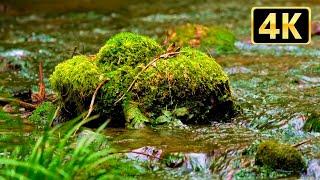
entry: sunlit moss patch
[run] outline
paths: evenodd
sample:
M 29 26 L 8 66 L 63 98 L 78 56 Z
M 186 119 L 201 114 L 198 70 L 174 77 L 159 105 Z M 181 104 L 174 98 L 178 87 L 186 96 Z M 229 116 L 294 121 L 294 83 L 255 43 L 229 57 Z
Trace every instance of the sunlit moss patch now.
M 235 35 L 226 29 L 221 27 L 211 26 L 206 26 L 198 24 L 188 24 L 176 27 L 173 29 L 169 30 L 167 42 L 173 42 L 177 43 L 181 46 L 189 46 L 201 49 L 202 51 L 211 53 L 218 54 L 232 53 L 236 51 L 234 44 L 236 40 Z

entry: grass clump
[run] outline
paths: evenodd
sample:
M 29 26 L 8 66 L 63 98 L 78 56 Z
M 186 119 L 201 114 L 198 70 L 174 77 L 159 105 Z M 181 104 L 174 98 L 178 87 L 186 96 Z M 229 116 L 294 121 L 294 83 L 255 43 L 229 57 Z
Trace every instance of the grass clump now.
M 97 178 L 106 179 L 132 179 L 142 173 L 134 166 L 132 162 L 123 161 L 111 148 L 104 147 L 103 149 L 97 149 L 92 147 L 101 147 L 96 144 L 92 146 L 93 143 L 101 142 L 90 136 L 84 136 L 78 140 L 72 136 L 81 123 L 74 125 L 71 129 L 67 130 L 61 138 L 61 139 L 56 135 L 60 133 L 59 128 L 55 128 L 49 131 L 44 131 L 43 135 L 37 140 L 32 149 L 25 149 L 25 147 L 19 147 L 14 151 L 8 151 L 0 155 L 0 179 L 99 179 Z M 95 132 L 98 133 L 104 128 L 106 123 Z
M 306 131 L 311 132 L 311 131 L 316 132 L 320 132 L 320 114 L 312 114 L 308 119 L 304 125 L 303 129 Z
M 282 170 L 289 171 L 298 172 L 302 171 L 305 167 L 305 163 L 303 159 L 302 154 L 290 145 L 283 144 L 273 141 L 267 141 L 263 142 L 259 145 L 256 153 L 255 160 L 256 165 L 269 167 L 270 168 L 274 170 Z
M 36 125 L 38 126 L 36 127 L 43 128 L 47 127 L 50 125 L 51 121 L 53 118 L 56 110 L 56 106 L 50 102 L 44 102 L 35 110 L 34 110 L 29 118 L 29 122 L 30 121 Z
M 170 30 L 172 31 L 171 36 L 169 33 L 169 41 L 178 43 L 181 46 L 189 46 L 193 47 L 198 48 L 203 51 L 217 54 L 221 54 L 232 53 L 236 51 L 235 45 L 234 44 L 236 40 L 235 35 L 226 29 L 221 27 L 211 26 L 206 26 L 198 24 L 187 24 L 180 26 L 176 27 L 175 30 Z
M 124 65 L 133 66 L 133 67 L 141 63 L 147 63 L 152 60 L 155 56 L 162 52 L 161 46 L 154 40 L 148 37 L 128 32 L 124 32 L 117 34 L 107 41 L 103 47 L 99 51 L 96 58 L 99 63 L 102 64 L 105 70 L 113 70 Z

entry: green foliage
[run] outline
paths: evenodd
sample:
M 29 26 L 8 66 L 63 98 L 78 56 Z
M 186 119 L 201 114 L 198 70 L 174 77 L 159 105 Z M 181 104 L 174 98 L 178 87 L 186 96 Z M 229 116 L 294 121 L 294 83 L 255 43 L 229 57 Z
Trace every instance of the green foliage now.
M 130 162 L 121 161 L 118 156 L 112 155 L 112 150 L 109 148 L 100 149 L 92 148 L 92 143 L 100 143 L 96 139 L 91 136 L 86 136 L 80 139 L 75 144 L 72 134 L 80 127 L 81 123 L 75 125 L 72 129 L 68 130 L 60 140 L 56 135 L 60 133 L 58 127 L 49 131 L 45 131 L 35 144 L 33 148 L 29 152 L 27 156 L 23 156 L 22 148 L 18 148 L 13 152 L 0 155 L 0 178 L 9 179 L 86 179 L 91 178 L 95 179 L 100 178 L 104 179 L 111 177 L 118 179 L 128 178 L 132 178 L 139 175 L 140 171 Z M 106 123 L 97 130 L 98 134 L 106 125 Z
M 137 105 L 137 104 L 130 102 L 126 102 L 124 105 L 124 112 L 126 120 L 127 125 L 125 127 L 132 128 L 136 129 L 141 128 L 145 126 L 145 123 L 149 122 L 149 119 L 143 114 L 141 112 Z
M 301 153 L 291 146 L 290 145 L 282 144 L 279 143 L 274 141 L 266 141 L 261 143 L 258 147 L 257 152 L 255 158 L 255 163 L 260 166 L 265 166 L 270 168 L 274 170 L 280 169 L 282 170 L 298 172 L 303 170 L 305 168 L 305 164 Z
M 308 119 L 304 125 L 303 129 L 306 131 L 311 132 L 311 131 L 316 132 L 320 132 L 320 115 L 318 114 L 312 114 Z
M 184 164 L 185 159 L 185 155 L 182 153 L 168 153 L 163 156 L 161 161 L 168 167 L 172 168 L 176 168 L 182 166 L 183 162 Z
M 104 67 L 104 69 L 108 71 L 113 70 L 124 65 L 132 66 L 133 67 L 141 63 L 148 63 L 153 58 L 161 52 L 161 46 L 157 42 L 152 39 L 148 37 L 143 36 L 128 32 L 123 32 L 114 36 L 106 42 L 106 44 L 102 47 L 98 53 L 96 58 L 99 63 Z
M 7 121 L 9 121 L 13 119 L 13 117 L 12 117 L 8 114 L 4 112 L 1 110 L 0 111 L 0 120 Z
M 202 51 L 206 52 L 213 49 L 215 53 L 220 54 L 231 53 L 236 51 L 234 43 L 236 39 L 234 34 L 227 30 L 223 28 L 214 26 L 207 26 L 196 24 L 185 24 L 187 25 L 178 26 L 175 30 L 175 34 L 171 40 L 171 42 L 176 42 L 180 45 L 185 46 L 199 47 Z
M 35 110 L 34 110 L 29 118 L 29 120 L 40 128 L 48 127 L 50 125 L 51 121 L 52 120 L 56 110 L 56 106 L 54 105 L 50 102 L 44 102 Z

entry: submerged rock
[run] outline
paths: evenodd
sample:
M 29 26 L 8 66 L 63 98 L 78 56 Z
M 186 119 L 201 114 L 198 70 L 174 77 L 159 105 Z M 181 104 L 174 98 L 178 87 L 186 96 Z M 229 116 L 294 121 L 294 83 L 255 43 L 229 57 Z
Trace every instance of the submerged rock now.
M 126 122 L 126 127 L 137 128 L 143 127 L 146 124 L 151 123 L 166 112 L 172 113 L 172 120 L 178 119 L 185 123 L 207 123 L 214 120 L 226 120 L 235 114 L 235 108 L 231 95 L 228 76 L 215 61 L 204 53 L 190 48 L 182 48 L 180 52 L 175 56 L 166 58 L 161 58 L 150 66 L 146 67 L 147 64 L 164 51 L 161 48 L 155 41 L 147 37 L 138 35 L 131 33 L 121 33 L 108 40 L 95 57 L 91 59 L 85 56 L 77 56 L 58 65 L 50 78 L 53 89 L 58 93 L 61 105 L 72 116 L 78 115 L 87 110 L 93 93 L 99 83 L 105 79 L 109 80 L 101 89 L 96 99 L 95 113 L 100 114 L 101 119 L 111 119 L 111 124 L 123 126 Z
M 269 167 L 270 168 L 276 170 L 282 170 L 289 171 L 298 172 L 302 171 L 305 167 L 305 164 L 301 153 L 291 146 L 290 145 L 282 144 L 279 143 L 274 141 L 266 141 L 261 143 L 258 147 L 257 152 L 255 157 L 255 161 L 256 165 Z

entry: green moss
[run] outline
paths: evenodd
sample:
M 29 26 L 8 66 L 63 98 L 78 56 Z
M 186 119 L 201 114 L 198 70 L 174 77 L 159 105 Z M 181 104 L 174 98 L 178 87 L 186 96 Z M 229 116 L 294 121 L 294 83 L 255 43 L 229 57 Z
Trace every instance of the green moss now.
M 311 132 L 311 131 L 316 132 L 320 132 L 320 115 L 318 114 L 312 114 L 308 119 L 304 125 L 303 129 L 306 131 Z
M 124 65 L 135 66 L 141 63 L 147 63 L 153 58 L 161 52 L 161 46 L 157 42 L 150 38 L 132 33 L 127 32 L 123 32 L 118 34 L 114 36 L 106 42 L 106 44 L 102 47 L 98 53 L 96 58 L 99 63 L 103 65 L 103 68 L 109 71 L 114 70 L 118 67 Z
M 261 143 L 258 147 L 257 152 L 255 158 L 255 163 L 260 166 L 265 166 L 275 170 L 279 170 L 278 169 L 282 170 L 298 172 L 303 170 L 305 168 L 305 164 L 303 160 L 302 154 L 290 145 L 282 144 L 279 143 L 274 141 L 266 141 Z
M 95 64 L 95 63 L 91 61 L 88 57 L 82 55 L 80 56 L 76 56 L 66 61 L 61 63 L 56 66 L 54 71 L 50 78 L 50 82 L 52 87 L 59 95 L 63 95 L 67 93 L 72 93 L 77 96 L 84 97 L 93 93 L 96 87 L 101 81 L 103 77 L 101 72 Z
M 30 121 L 38 127 L 42 128 L 45 127 L 49 126 L 54 115 L 56 110 L 56 106 L 54 105 L 50 102 L 45 102 L 41 104 L 37 109 L 33 111 L 31 116 L 29 117 L 29 121 Z
M 176 57 L 166 59 L 162 59 L 157 62 L 155 66 L 149 67 L 141 76 L 132 89 L 131 94 L 131 98 L 135 101 L 139 102 L 141 110 L 149 113 L 151 118 L 156 118 L 161 115 L 163 110 L 174 111 L 179 108 L 184 108 L 186 119 L 193 119 L 189 122 L 196 120 L 200 122 L 209 118 L 211 120 L 217 115 L 214 111 L 220 108 L 223 103 L 231 103 L 231 95 L 229 87 L 229 79 L 220 66 L 215 61 L 204 53 L 190 48 L 182 48 L 180 54 Z M 230 104 L 224 104 L 226 109 L 233 109 L 228 105 L 232 105 Z
M 87 108 L 92 95 L 98 84 L 103 80 L 103 76 L 100 70 L 95 63 L 91 61 L 88 57 L 82 55 L 80 56 L 76 56 L 57 65 L 54 72 L 50 77 L 50 81 L 52 89 L 58 94 L 59 99 L 66 109 L 68 107 L 68 111 L 75 112 L 82 112 Z
M 212 26 L 207 26 L 196 24 L 187 24 L 185 25 L 179 26 L 174 30 L 174 34 L 170 36 L 172 37 L 169 42 L 177 42 L 181 46 L 189 46 L 196 47 L 200 49 L 205 52 L 212 51 L 218 54 L 231 53 L 236 51 L 234 43 L 236 39 L 234 34 L 224 28 Z

